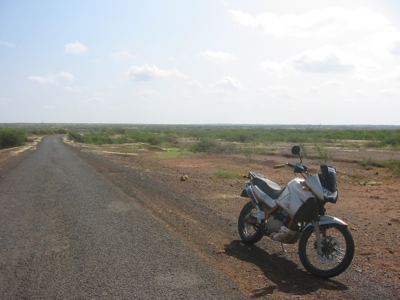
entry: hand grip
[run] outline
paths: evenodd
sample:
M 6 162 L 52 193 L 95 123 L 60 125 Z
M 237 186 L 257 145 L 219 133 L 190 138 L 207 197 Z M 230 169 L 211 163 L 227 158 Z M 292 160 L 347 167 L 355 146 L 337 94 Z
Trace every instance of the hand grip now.
M 278 165 L 274 165 L 273 168 L 276 169 L 283 168 L 287 165 L 285 164 L 276 164 Z

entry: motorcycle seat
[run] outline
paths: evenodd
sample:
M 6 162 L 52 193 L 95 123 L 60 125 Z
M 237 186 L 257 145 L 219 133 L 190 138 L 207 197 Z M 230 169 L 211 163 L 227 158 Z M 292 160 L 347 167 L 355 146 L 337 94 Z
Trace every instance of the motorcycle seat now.
M 281 193 L 282 193 L 284 189 L 278 184 L 268 179 L 261 177 L 257 176 L 253 178 L 253 183 L 258 187 L 265 193 L 273 199 L 274 199 L 278 198 Z

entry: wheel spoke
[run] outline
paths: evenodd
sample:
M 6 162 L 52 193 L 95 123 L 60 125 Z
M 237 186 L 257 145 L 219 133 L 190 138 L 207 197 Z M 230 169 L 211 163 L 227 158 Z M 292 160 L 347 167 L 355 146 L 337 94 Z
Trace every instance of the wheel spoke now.
M 318 254 L 317 247 L 317 237 L 313 233 L 309 238 L 306 247 L 306 254 L 309 261 L 314 267 L 320 270 L 329 270 L 334 268 L 342 262 L 345 256 L 346 250 L 345 248 L 346 244 L 344 237 L 340 231 L 335 227 L 330 227 L 322 230 L 321 233 L 321 254 Z

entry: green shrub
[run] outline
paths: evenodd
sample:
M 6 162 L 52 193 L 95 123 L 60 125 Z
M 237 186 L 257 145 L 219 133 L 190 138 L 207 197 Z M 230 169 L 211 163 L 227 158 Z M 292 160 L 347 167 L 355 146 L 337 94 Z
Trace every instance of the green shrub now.
M 218 141 L 206 138 L 202 139 L 196 143 L 191 147 L 191 151 L 195 152 L 216 153 L 233 153 L 237 152 L 237 148 L 235 144 L 231 143 L 222 143 Z
M 200 152 L 213 153 L 218 152 L 218 145 L 217 141 L 210 139 L 209 139 L 205 138 L 207 139 L 202 139 L 198 142 L 193 145 L 192 147 L 192 151 L 195 152 Z
M 84 141 L 85 143 L 101 145 L 102 144 L 113 144 L 113 140 L 107 133 L 103 132 L 92 132 L 85 135 L 84 136 Z
M 4 129 L 0 129 L 0 148 L 7 148 L 14 147 L 22 145 L 26 142 L 27 138 L 26 133 L 24 130 L 20 129 L 6 128 L 2 128 Z
M 68 131 L 68 138 L 73 141 L 81 143 L 85 142 L 84 141 L 83 135 L 79 133 L 74 131 L 70 131 L 69 133 Z
M 145 141 L 151 145 L 160 145 L 162 142 L 163 141 L 161 137 L 160 136 L 156 136 L 155 135 L 151 136 Z
M 60 129 L 56 129 L 54 132 L 57 134 L 66 134 L 67 132 L 68 131 L 62 128 L 58 128 Z

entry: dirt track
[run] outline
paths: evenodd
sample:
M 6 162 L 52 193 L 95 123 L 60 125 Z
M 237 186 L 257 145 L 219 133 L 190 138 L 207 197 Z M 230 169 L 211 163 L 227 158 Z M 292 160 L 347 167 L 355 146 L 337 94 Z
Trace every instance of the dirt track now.
M 225 272 L 245 293 L 256 297 L 271 296 L 278 298 L 290 298 L 294 296 L 309 298 L 396 299 L 399 292 L 400 270 L 399 256 L 397 250 L 400 245 L 400 206 L 397 200 L 400 195 L 400 187 L 395 178 L 381 169 L 366 170 L 353 163 L 335 163 L 339 170 L 341 198 L 336 205 L 328 207 L 328 212 L 349 222 L 356 244 L 356 255 L 352 265 L 345 273 L 331 280 L 322 280 L 309 275 L 302 267 L 298 259 L 296 246 L 289 246 L 287 255 L 282 253 L 280 244 L 264 239 L 254 247 L 246 247 L 239 242 L 236 228 L 237 216 L 246 199 L 238 197 L 245 180 L 216 178 L 211 175 L 218 169 L 232 169 L 244 172 L 250 169 L 269 175 L 276 181 L 283 184 L 293 176 L 288 170 L 272 170 L 274 163 L 286 162 L 287 158 L 273 156 L 250 162 L 243 157 L 233 156 L 201 156 L 185 159 L 159 160 L 154 153 L 145 153 L 135 156 L 108 154 L 94 154 L 88 149 L 76 153 L 126 193 L 136 198 L 157 217 L 165 222 L 171 231 L 176 232 L 192 245 L 193 249 L 201 256 Z M 189 180 L 184 182 L 179 181 L 182 174 L 189 174 Z M 317 162 L 308 162 L 312 165 Z

